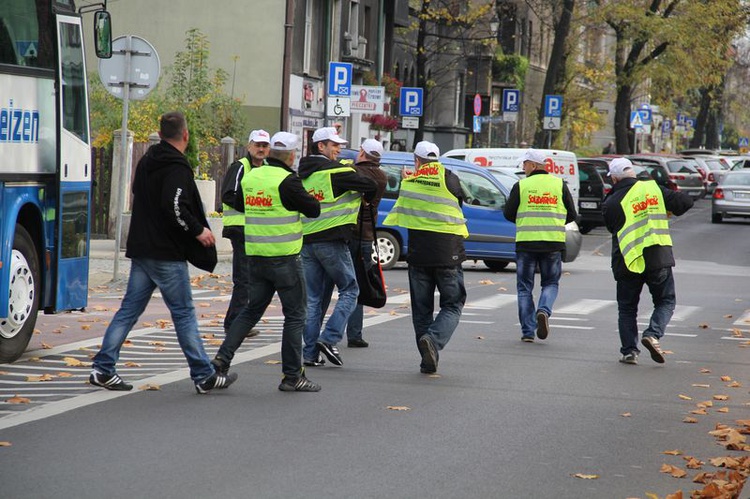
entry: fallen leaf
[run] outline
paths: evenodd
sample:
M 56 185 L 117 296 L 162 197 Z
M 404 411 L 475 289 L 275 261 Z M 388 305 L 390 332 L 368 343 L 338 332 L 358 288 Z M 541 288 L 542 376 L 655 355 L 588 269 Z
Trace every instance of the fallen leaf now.
M 394 310 L 393 309 L 390 313 L 391 316 L 395 316 L 398 315 L 396 311 Z
M 84 330 L 89 330 L 91 329 L 91 325 L 87 324 L 83 324 L 82 326 L 81 324 L 81 329 Z
M 28 398 L 24 397 L 20 397 L 16 394 L 15 396 L 8 399 L 6 399 L 6 403 L 13 404 L 28 404 L 32 401 Z
M 721 401 L 725 401 L 729 399 L 729 396 L 725 395 L 714 395 L 713 398 L 714 400 Z
M 670 450 L 668 451 L 663 451 L 662 454 L 675 456 L 682 455 L 683 452 L 679 450 Z
M 662 473 L 666 473 L 676 478 L 682 478 L 688 475 L 686 471 L 676 466 L 667 464 L 666 463 L 662 465 L 660 470 Z
M 479 337 L 478 335 L 476 339 L 481 340 L 485 339 L 484 338 L 484 337 L 480 335 Z
M 705 409 L 703 408 L 699 408 L 701 409 L 698 409 L 690 411 L 692 413 L 690 414 L 703 415 L 707 415 L 707 413 Z
M 734 458 L 726 456 L 728 457 L 721 457 L 713 458 L 709 460 L 710 464 L 717 467 L 735 468 L 739 465 L 739 461 Z
M 622 417 L 631 417 L 631 413 L 630 412 L 626 412 L 619 415 Z
M 139 387 L 139 390 L 148 391 L 159 391 L 160 389 L 160 385 L 152 384 L 148 383 L 150 384 L 146 384 Z
M 727 382 L 732 381 L 732 378 L 729 376 L 722 376 L 720 377 L 721 381 Z
M 682 422 L 687 423 L 696 423 L 699 421 L 695 418 L 691 417 L 685 417 L 682 421 Z
M 699 407 L 712 407 L 713 405 L 713 401 L 709 401 L 711 400 L 708 401 L 700 402 L 697 404 L 695 404 Z
M 44 342 L 42 342 L 41 345 L 43 349 L 49 349 L 53 348 L 53 346 L 48 344 Z
M 697 326 L 702 329 L 706 329 L 710 326 L 709 325 L 705 323 L 702 323 Z
M 576 478 L 590 480 L 599 478 L 599 475 L 593 474 L 587 474 L 578 473 L 570 475 Z
M 683 495 L 681 490 L 679 491 L 678 491 L 673 494 L 669 494 L 664 498 L 667 499 L 683 499 Z
M 64 357 L 63 360 L 66 364 L 68 366 L 75 367 L 84 366 L 85 364 L 79 360 L 75 358 L 71 357 Z
M 680 394 L 677 396 L 681 399 L 686 400 L 692 400 L 692 398 L 686 395 Z
M 153 327 L 154 325 L 154 323 L 150 322 L 143 322 L 142 325 L 144 327 Z
M 410 407 L 404 406 L 387 406 L 387 409 L 397 411 L 410 411 L 411 409 Z
M 0 371 L 0 375 L 7 375 L 10 373 L 5 371 Z
M 216 336 L 212 333 L 202 334 L 201 337 L 204 339 L 212 339 Z
M 7 441 L 0 441 L 0 447 L 8 447 L 12 446 L 12 443 Z
M 708 384 L 693 384 L 690 386 L 695 387 L 706 388 L 710 388 L 710 385 Z
M 685 459 L 686 463 L 686 467 L 689 469 L 700 469 L 705 463 L 693 457 L 689 456 L 684 456 L 683 459 Z
M 171 322 L 171 321 L 163 319 L 160 319 L 156 321 L 157 324 L 161 329 L 165 329 Z
M 733 318 L 733 315 L 732 314 L 728 314 L 723 316 L 724 318 L 729 319 Z
M 74 377 L 72 373 L 64 372 L 58 372 L 57 375 L 57 377 L 64 378 Z
M 216 338 L 218 339 L 212 339 L 207 341 L 208 345 L 215 346 L 220 346 L 223 344 L 223 340 Z
M 123 344 L 124 347 L 129 347 L 133 346 L 133 341 L 128 339 L 124 341 Z
M 750 419 L 746 420 L 736 420 L 736 423 L 741 426 L 746 426 L 750 427 Z
M 486 279 L 485 280 L 481 280 L 477 283 L 484 285 L 494 285 L 495 283 L 493 281 Z
M 60 329 L 56 329 L 52 330 L 52 333 L 57 334 L 61 334 L 62 332 L 62 330 Z
M 161 346 L 166 346 L 166 342 L 162 341 L 151 341 L 147 343 L 150 345 Z
M 729 408 L 725 407 L 724 407 L 717 409 L 717 412 L 722 413 L 727 413 L 729 412 Z
M 154 351 L 161 352 L 166 350 L 165 348 L 160 346 L 156 346 L 154 349 Z
M 198 305 L 198 307 L 203 308 L 207 308 L 211 306 L 210 303 L 203 302 L 199 302 Z
M 280 360 L 271 359 L 266 361 L 265 364 L 274 365 L 278 365 L 282 363 Z
M 733 382 L 725 386 L 728 386 L 726 387 L 737 388 L 742 387 L 742 384 L 736 381 L 733 381 Z
M 743 338 L 744 336 L 743 332 L 739 329 L 734 328 L 732 332 L 733 332 L 733 337 L 739 338 Z
M 498 288 L 499 291 L 503 291 L 503 292 L 507 291 L 507 288 L 503 287 Z
M 712 371 L 710 369 L 706 368 L 702 368 L 699 372 L 703 374 L 710 374 Z
M 45 375 L 33 376 L 28 376 L 26 379 L 27 382 L 37 382 L 52 381 L 55 377 L 49 374 L 43 374 Z
M 127 361 L 129 362 L 125 362 L 124 365 L 126 367 L 142 367 L 142 365 L 138 363 L 131 361 Z

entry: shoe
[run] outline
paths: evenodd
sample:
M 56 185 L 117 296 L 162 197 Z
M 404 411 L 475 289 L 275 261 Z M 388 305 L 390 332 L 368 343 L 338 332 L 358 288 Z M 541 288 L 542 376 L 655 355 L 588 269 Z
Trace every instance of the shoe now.
M 367 348 L 370 344 L 362 338 L 358 339 L 348 340 L 348 345 L 347 343 L 348 348 Z
M 318 356 L 316 360 L 305 360 L 303 361 L 303 365 L 309 367 L 320 367 L 325 365 L 325 360 L 321 354 L 318 354 Z
M 549 315 L 545 312 L 541 310 L 536 312 L 537 328 L 536 334 L 538 338 L 543 340 L 546 339 L 549 333 Z
M 429 369 L 424 367 L 420 367 L 420 372 L 424 374 L 435 374 L 437 370 L 433 369 Z
M 649 350 L 652 360 L 658 363 L 665 363 L 665 358 L 661 349 L 659 341 L 654 337 L 648 336 L 644 336 L 641 342 L 644 347 Z
M 317 392 L 321 390 L 321 385 L 311 381 L 302 374 L 298 377 L 284 376 L 278 388 L 280 391 L 293 392 L 291 391 L 304 392 Z
M 633 352 L 621 356 L 623 357 L 620 360 L 621 363 L 635 365 L 638 363 L 637 358 L 638 357 L 637 353 Z
M 128 391 L 132 390 L 133 386 L 124 382 L 117 374 L 107 375 L 100 373 L 96 371 L 92 371 L 88 382 L 92 385 L 102 387 L 108 390 L 117 391 Z
M 427 335 L 423 335 L 418 342 L 418 347 L 422 357 L 422 368 L 429 373 L 434 373 L 437 371 L 438 361 L 438 355 L 433 340 Z
M 224 374 L 216 372 L 205 380 L 199 383 L 195 383 L 195 387 L 198 394 L 205 394 L 214 389 L 224 389 L 228 387 L 237 380 L 238 376 L 236 373 Z
M 217 356 L 210 362 L 214 367 L 215 371 L 220 374 L 225 375 L 229 372 L 230 363 Z
M 533 336 L 523 336 L 522 337 L 521 341 L 524 342 L 532 343 L 535 341 Z
M 343 366 L 343 361 L 340 355 L 338 348 L 334 345 L 319 341 L 316 344 L 320 352 L 322 352 L 332 364 L 339 366 Z

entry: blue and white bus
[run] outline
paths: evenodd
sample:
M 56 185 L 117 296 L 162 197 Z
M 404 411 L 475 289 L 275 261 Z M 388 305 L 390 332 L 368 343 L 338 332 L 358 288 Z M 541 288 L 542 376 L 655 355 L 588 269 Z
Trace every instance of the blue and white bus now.
M 52 313 L 83 308 L 87 305 L 91 185 L 91 156 L 86 74 L 81 17 L 71 0 L 2 0 L 0 4 L 0 245 L 0 362 L 9 362 L 18 358 L 26 348 L 33 332 L 38 312 Z M 111 32 L 108 12 L 96 12 L 97 37 L 97 53 L 111 52 Z

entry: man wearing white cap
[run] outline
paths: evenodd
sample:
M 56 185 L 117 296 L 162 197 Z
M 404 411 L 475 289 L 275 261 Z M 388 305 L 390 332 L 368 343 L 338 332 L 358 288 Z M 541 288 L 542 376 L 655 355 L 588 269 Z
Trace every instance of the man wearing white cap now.
M 458 325 L 466 298 L 462 267 L 465 256 L 464 239 L 469 235 L 462 211 L 463 194 L 458 177 L 439 162 L 440 149 L 433 143 L 421 140 L 414 149 L 415 172 L 404 171 L 398 199 L 384 221 L 384 225 L 395 225 L 407 228 L 409 244 L 407 257 L 412 316 L 418 350 L 421 356 L 420 372 L 431 375 L 437 371 L 440 350 L 444 349 Z M 440 312 L 434 317 L 434 295 L 436 288 L 439 293 Z
M 304 189 L 301 182 L 292 169 L 299 140 L 296 135 L 286 132 L 279 132 L 270 139 L 270 151 L 265 165 L 248 170 L 241 181 L 241 188 L 232 205 L 236 210 L 244 209 L 245 252 L 250 260 L 248 284 L 250 299 L 234 321 L 212 363 L 220 373 L 228 372 L 234 353 L 262 317 L 276 292 L 280 297 L 284 318 L 281 350 L 283 378 L 278 388 L 282 391 L 317 392 L 321 386 L 307 379 L 302 364 L 302 337 L 306 314 L 305 285 L 300 256 L 303 235 L 300 214 L 313 218 L 320 214 L 320 203 Z
M 223 324 L 226 334 L 232 322 L 249 300 L 247 284 L 248 272 L 244 249 L 245 244 L 244 235 L 244 213 L 234 209 L 231 204 L 234 199 L 236 192 L 240 190 L 240 185 L 245 171 L 249 171 L 253 167 L 262 166 L 269 153 L 270 136 L 267 131 L 260 129 L 250 132 L 247 147 L 247 155 L 231 164 L 224 177 L 222 188 L 223 222 L 222 236 L 230 240 L 233 248 L 232 273 L 233 290 Z
M 520 159 L 526 176 L 513 186 L 504 209 L 505 218 L 516 224 L 516 255 L 518 312 L 523 342 L 534 342 L 534 333 L 540 339 L 546 339 L 549 333 L 549 320 L 558 291 L 562 265 L 562 252 L 565 248 L 565 224 L 575 221 L 577 214 L 574 200 L 567 186 L 561 178 L 547 173 L 545 165 L 547 159 L 540 151 L 529 148 Z M 537 307 L 534 302 L 533 291 L 536 267 L 540 270 L 541 290 Z
M 610 162 L 608 175 L 612 180 L 613 188 L 603 202 L 603 211 L 606 228 L 612 233 L 612 269 L 617 287 L 618 315 L 618 326 L 621 343 L 621 362 L 628 364 L 637 364 L 638 350 L 638 329 L 637 318 L 639 301 L 643 285 L 647 285 L 653 300 L 654 308 L 648 325 L 643 333 L 641 342 L 656 363 L 664 363 L 665 359 L 659 341 L 664 334 L 676 304 L 675 285 L 672 270 L 675 262 L 672 251 L 672 241 L 669 233 L 668 212 L 680 216 L 693 206 L 693 200 L 686 194 L 661 187 L 654 180 L 638 181 L 630 159 L 617 157 Z
M 305 366 L 319 366 L 324 364 L 323 355 L 334 365 L 342 367 L 343 363 L 337 344 L 342 340 L 348 319 L 357 304 L 358 288 L 353 263 L 348 245 L 356 222 L 362 198 L 367 202 L 371 202 L 377 192 L 377 183 L 370 178 L 358 174 L 351 165 L 345 166 L 336 161 L 342 146 L 348 142 L 340 137 L 333 126 L 316 129 L 312 137 L 312 153 L 299 161 L 298 173 L 304 186 L 321 204 L 321 215 L 315 219 L 302 217 L 304 240 L 301 252 L 306 283 L 308 315 L 304 334 L 305 346 L 303 352 Z M 339 293 L 337 303 L 323 328 L 324 304 L 330 301 L 332 290 L 327 284 L 328 279 L 333 281 Z

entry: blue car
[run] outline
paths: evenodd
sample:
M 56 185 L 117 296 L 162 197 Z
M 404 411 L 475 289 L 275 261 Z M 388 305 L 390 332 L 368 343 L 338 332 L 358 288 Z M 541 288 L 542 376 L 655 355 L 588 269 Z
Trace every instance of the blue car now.
M 490 270 L 497 271 L 504 269 L 509 263 L 515 261 L 515 225 L 504 218 L 503 211 L 512 183 L 502 182 L 486 169 L 461 160 L 441 158 L 440 162 L 459 177 L 464 194 L 463 214 L 466 219 L 469 236 L 465 242 L 467 260 L 482 260 Z M 408 251 L 408 231 L 401 227 L 383 225 L 383 221 L 393 206 L 398 196 L 401 180 L 401 172 L 403 168 L 414 169 L 414 158 L 412 153 L 400 152 L 387 152 L 381 160 L 381 168 L 387 175 L 387 186 L 378 209 L 377 234 L 377 248 L 383 270 L 391 268 L 400 260 L 404 260 Z M 563 262 L 571 262 L 577 257 L 580 250 L 582 237 L 575 222 L 566 226 L 566 249 L 563 254 Z M 342 151 L 340 159 L 356 159 L 357 151 L 347 149 Z

